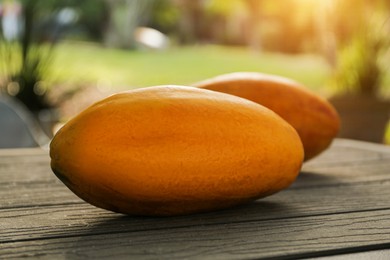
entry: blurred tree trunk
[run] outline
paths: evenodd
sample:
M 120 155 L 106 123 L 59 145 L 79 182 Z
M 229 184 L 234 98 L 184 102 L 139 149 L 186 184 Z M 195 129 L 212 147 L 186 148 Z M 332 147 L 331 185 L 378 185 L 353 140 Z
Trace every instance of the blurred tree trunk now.
M 321 4 L 317 5 L 316 15 L 313 19 L 314 25 L 316 29 L 316 36 L 318 44 L 319 50 L 318 50 L 322 55 L 331 67 L 333 69 L 337 66 L 337 58 L 338 42 L 334 30 L 335 24 L 334 26 L 335 21 L 331 18 L 334 10 L 332 6 L 327 5 L 326 1 L 321 3 Z
M 263 20 L 261 9 L 262 4 L 263 0 L 246 0 L 245 2 L 247 6 L 249 14 L 249 25 L 251 28 L 249 31 L 249 35 L 247 36 L 247 40 L 249 45 L 252 49 L 256 51 L 260 51 L 261 49 L 262 44 L 261 39 L 261 23 Z
M 104 44 L 109 47 L 123 48 L 130 49 L 134 48 L 135 46 L 134 32 L 136 28 L 144 23 L 148 20 L 150 13 L 151 8 L 155 1 L 156 0 L 105 0 L 108 8 L 108 12 L 109 16 L 104 36 Z
M 193 43 L 198 37 L 201 32 L 202 28 L 203 7 L 204 1 L 202 0 L 176 0 L 174 1 L 180 12 L 180 18 L 178 26 L 179 26 L 179 35 L 181 43 Z
M 375 22 L 375 19 L 381 19 L 381 15 L 390 18 L 390 0 L 356 0 L 354 1 L 337 1 L 332 5 L 328 5 L 325 1 L 319 6 L 322 12 L 318 11 L 317 13 L 316 22 L 319 42 L 321 45 L 324 56 L 334 70 L 338 65 L 339 51 L 342 49 L 351 45 L 351 41 L 359 34 L 361 34 L 370 23 Z M 383 24 L 373 30 L 369 31 L 370 34 L 375 34 L 379 30 L 386 30 L 386 24 L 390 24 L 383 20 Z M 345 16 L 347 12 L 351 13 L 351 16 Z M 388 34 L 389 32 L 383 32 Z

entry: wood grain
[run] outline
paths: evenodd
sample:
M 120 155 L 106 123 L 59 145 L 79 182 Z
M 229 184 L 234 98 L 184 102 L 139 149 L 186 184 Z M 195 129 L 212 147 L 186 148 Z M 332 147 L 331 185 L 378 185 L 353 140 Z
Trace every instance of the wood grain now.
M 232 223 L 281 219 L 296 217 L 304 217 L 320 215 L 348 213 L 375 210 L 390 209 L 389 201 L 390 195 L 390 181 L 381 182 L 364 183 L 352 186 L 338 187 L 327 186 L 319 188 L 296 190 L 287 190 L 275 195 L 243 206 L 221 211 L 182 217 L 169 218 L 169 222 L 164 218 L 151 218 L 129 217 L 123 221 L 130 221 L 132 225 L 126 225 L 127 231 L 139 231 L 151 229 L 172 228 L 176 227 Z M 78 235 L 90 226 L 102 220 L 115 218 L 121 215 L 96 208 L 80 201 L 80 203 L 62 203 L 47 205 L 25 208 L 12 208 L 0 210 L 0 242 L 17 241 L 31 238 L 49 238 L 57 236 Z M 123 225 L 107 226 L 105 232 L 114 232 L 123 231 Z M 50 216 L 50 218 L 41 218 L 44 216 Z M 50 225 L 49 231 L 45 228 Z
M 0 259 L 8 259 L 25 257 L 44 258 L 128 258 L 159 259 L 206 258 L 219 259 L 268 258 L 285 259 L 326 255 L 375 249 L 390 248 L 390 147 L 362 142 L 338 139 L 331 148 L 317 158 L 305 164 L 297 180 L 290 188 L 272 196 L 235 208 L 202 214 L 169 218 L 146 218 L 125 216 L 96 208 L 82 201 L 71 192 L 55 177 L 50 168 L 50 159 L 47 151 L 36 149 L 24 149 L 0 150 Z
M 60 236 L 49 239 L 36 239 L 0 244 L 2 258 L 9 259 L 27 256 L 32 257 L 61 258 L 65 257 L 70 259 L 83 258 L 100 259 L 104 258 L 149 259 L 184 259 L 188 258 L 209 259 L 231 259 L 268 257 L 274 257 L 279 259 L 318 255 L 324 252 L 338 251 L 341 247 L 346 251 L 361 247 L 373 249 L 380 249 L 390 246 L 390 210 L 375 211 L 345 214 L 335 214 L 319 216 L 292 218 L 262 221 L 190 226 L 186 227 L 158 229 L 142 231 L 102 233 L 101 230 L 111 222 L 120 222 L 125 228 L 131 221 L 121 221 L 120 217 L 106 220 L 89 227 L 84 233 L 76 236 Z

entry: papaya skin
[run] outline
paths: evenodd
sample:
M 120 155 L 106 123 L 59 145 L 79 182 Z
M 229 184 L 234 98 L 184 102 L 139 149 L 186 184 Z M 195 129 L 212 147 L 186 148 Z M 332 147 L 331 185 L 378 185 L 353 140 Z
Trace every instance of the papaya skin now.
M 229 207 L 270 195 L 288 187 L 297 177 L 303 161 L 303 148 L 297 132 L 275 113 L 268 109 L 253 102 L 227 94 L 192 87 L 170 86 L 157 86 L 115 94 L 94 104 L 66 123 L 55 135 L 50 145 L 51 166 L 54 173 L 78 196 L 91 204 L 104 209 L 132 215 L 153 216 L 171 216 L 210 211 Z
M 303 143 L 305 154 L 304 162 L 315 157 L 328 148 L 332 141 L 338 133 L 340 128 L 340 120 L 336 110 L 327 100 L 317 95 L 310 91 L 302 85 L 292 80 L 283 77 L 253 72 L 236 72 L 222 75 L 194 84 L 195 87 L 221 92 L 238 96 L 252 101 L 262 105 L 274 111 L 294 127 L 298 133 Z

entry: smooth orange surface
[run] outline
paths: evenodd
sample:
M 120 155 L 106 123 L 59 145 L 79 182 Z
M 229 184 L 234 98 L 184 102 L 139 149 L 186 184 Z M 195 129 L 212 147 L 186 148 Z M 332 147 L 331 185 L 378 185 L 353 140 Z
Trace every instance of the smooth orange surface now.
M 178 215 L 224 208 L 269 195 L 287 187 L 294 181 L 299 172 L 303 158 L 303 150 L 301 142 L 295 130 L 275 113 L 264 107 L 253 102 L 234 96 L 192 87 L 168 86 L 157 86 L 120 93 L 107 98 L 93 105 L 71 120 L 57 133 L 51 143 L 50 152 L 52 169 L 61 180 L 77 195 L 95 206 L 122 213 L 141 215 Z
M 242 97 L 260 104 L 274 111 L 294 127 L 297 131 L 303 143 L 306 161 L 316 156 L 329 147 L 332 141 L 336 136 L 340 127 L 340 122 L 338 114 L 331 104 L 326 100 L 311 92 L 297 82 L 282 77 L 252 72 L 237 72 L 223 75 L 195 84 L 195 86 L 202 88 L 226 93 Z

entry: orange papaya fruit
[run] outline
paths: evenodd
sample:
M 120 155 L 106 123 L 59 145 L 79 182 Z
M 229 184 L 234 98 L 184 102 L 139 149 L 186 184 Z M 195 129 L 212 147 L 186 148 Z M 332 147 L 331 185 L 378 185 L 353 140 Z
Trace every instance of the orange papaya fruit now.
M 303 161 L 303 147 L 298 135 L 294 129 L 274 112 L 251 101 L 222 93 L 192 87 L 172 86 L 156 86 L 119 93 L 97 102 L 66 123 L 56 134 L 50 144 L 51 167 L 56 175 L 78 196 L 91 204 L 104 209 L 132 215 L 155 216 L 167 216 L 187 214 L 222 209 L 270 195 L 288 187 L 297 177 Z
M 270 109 L 275 112 L 294 127 L 298 133 L 304 146 L 305 157 L 305 161 L 315 157 L 328 148 L 332 141 L 338 134 L 340 127 L 340 121 L 338 113 L 335 109 L 328 101 L 309 90 L 301 84 L 290 79 L 278 76 L 253 72 L 236 72 L 222 75 L 199 82 L 194 84 L 195 87 L 226 93 L 247 99 L 262 105 Z

